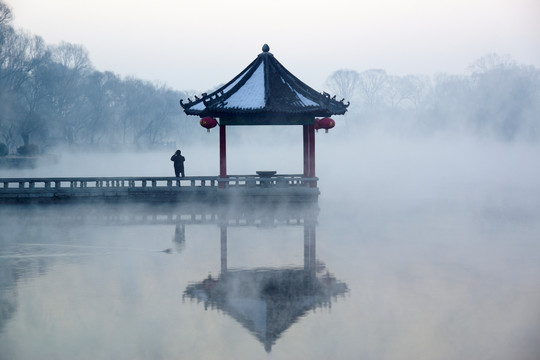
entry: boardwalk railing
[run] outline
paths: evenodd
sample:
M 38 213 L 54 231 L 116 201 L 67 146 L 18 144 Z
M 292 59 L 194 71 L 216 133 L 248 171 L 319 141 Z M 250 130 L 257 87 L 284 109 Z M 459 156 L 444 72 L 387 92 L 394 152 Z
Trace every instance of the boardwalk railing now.
M 260 195 L 299 196 L 312 195 L 319 192 L 316 186 L 317 178 L 308 178 L 301 175 L 276 175 L 270 176 L 248 175 L 232 175 L 225 178 L 221 178 L 214 176 L 196 176 L 180 178 L 174 177 L 72 177 L 38 178 L 0 178 L 0 201 L 5 200 L 72 198 L 142 198 L 170 200 L 176 200 L 182 197 L 196 195 L 200 198 L 210 199 L 230 195 Z
M 226 188 L 231 187 L 240 187 L 244 186 L 249 187 L 286 187 L 309 186 L 316 185 L 317 178 L 309 178 L 302 175 L 274 175 L 270 176 L 248 175 L 231 175 L 226 178 L 218 178 L 218 182 Z
M 152 188 L 168 188 L 184 186 L 194 187 L 217 186 L 217 177 L 187 177 L 183 178 L 169 177 L 80 177 L 38 178 L 0 178 L 0 192 L 7 191 L 23 192 L 28 190 L 53 189 L 63 190 L 96 188 L 108 188 L 112 189 L 125 188 L 143 189 L 151 187 Z

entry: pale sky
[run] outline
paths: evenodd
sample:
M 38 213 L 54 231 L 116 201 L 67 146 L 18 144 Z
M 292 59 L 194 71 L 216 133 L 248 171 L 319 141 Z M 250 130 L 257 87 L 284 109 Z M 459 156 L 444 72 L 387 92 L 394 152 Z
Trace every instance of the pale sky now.
M 466 73 L 470 64 L 480 57 L 489 53 L 512 56 L 518 63 L 540 67 L 540 0 L 330 0 L 151 0 L 4 0 L 12 7 L 15 27 L 43 37 L 48 44 L 56 44 L 62 41 L 83 45 L 89 52 L 91 60 L 96 69 L 166 84 L 175 89 L 204 91 L 229 81 L 249 64 L 261 51 L 262 44 L 267 43 L 275 56 L 289 71 L 320 92 L 327 77 L 338 69 L 353 69 L 360 72 L 371 68 L 382 68 L 392 75 L 450 73 Z

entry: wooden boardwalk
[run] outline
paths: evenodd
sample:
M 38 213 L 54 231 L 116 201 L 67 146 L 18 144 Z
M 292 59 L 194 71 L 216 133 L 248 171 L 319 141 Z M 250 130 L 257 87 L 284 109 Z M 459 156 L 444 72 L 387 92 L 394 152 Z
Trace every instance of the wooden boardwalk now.
M 180 178 L 172 177 L 74 177 L 52 178 L 0 178 L 0 203 L 35 202 L 48 202 L 72 200 L 97 201 L 117 201 L 126 200 L 168 202 L 180 202 L 191 201 L 215 203 L 227 203 L 237 201 L 312 202 L 317 200 L 319 193 L 317 186 L 317 178 L 311 178 L 300 175 L 274 175 L 270 176 L 250 175 L 234 175 L 221 178 L 214 176 L 196 176 Z

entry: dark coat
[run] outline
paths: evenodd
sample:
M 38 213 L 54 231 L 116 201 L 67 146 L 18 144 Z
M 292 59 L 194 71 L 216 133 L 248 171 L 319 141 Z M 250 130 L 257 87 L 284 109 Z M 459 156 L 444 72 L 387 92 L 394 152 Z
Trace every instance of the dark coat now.
M 174 163 L 174 168 L 179 170 L 183 170 L 184 169 L 184 165 L 185 157 L 179 154 L 175 154 L 171 157 L 171 161 L 175 162 Z

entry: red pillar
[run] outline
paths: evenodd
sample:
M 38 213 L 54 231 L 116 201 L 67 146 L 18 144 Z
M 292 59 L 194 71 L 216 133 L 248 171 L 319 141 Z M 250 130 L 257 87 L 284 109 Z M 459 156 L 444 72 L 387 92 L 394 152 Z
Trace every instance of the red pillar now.
M 304 177 L 316 177 L 315 170 L 315 124 L 311 125 L 303 125 L 303 149 L 304 171 Z M 311 182 L 310 187 L 316 187 L 316 182 Z
M 220 177 L 222 178 L 226 178 L 227 176 L 226 155 L 226 127 L 225 125 L 221 125 L 219 126 L 220 130 Z
M 303 125 L 303 175 L 306 177 L 310 176 L 309 175 L 309 149 L 308 130 L 308 126 L 310 125 Z
M 315 125 L 310 125 L 308 126 L 309 150 L 308 148 L 309 156 L 309 175 L 310 177 L 314 177 L 316 176 L 315 167 Z M 314 181 L 309 185 L 312 187 L 316 187 L 317 183 Z
M 315 125 L 309 125 L 308 129 L 309 143 L 309 150 L 310 156 L 309 154 L 310 163 L 309 167 L 310 171 L 309 176 L 311 177 L 315 177 L 315 129 Z

